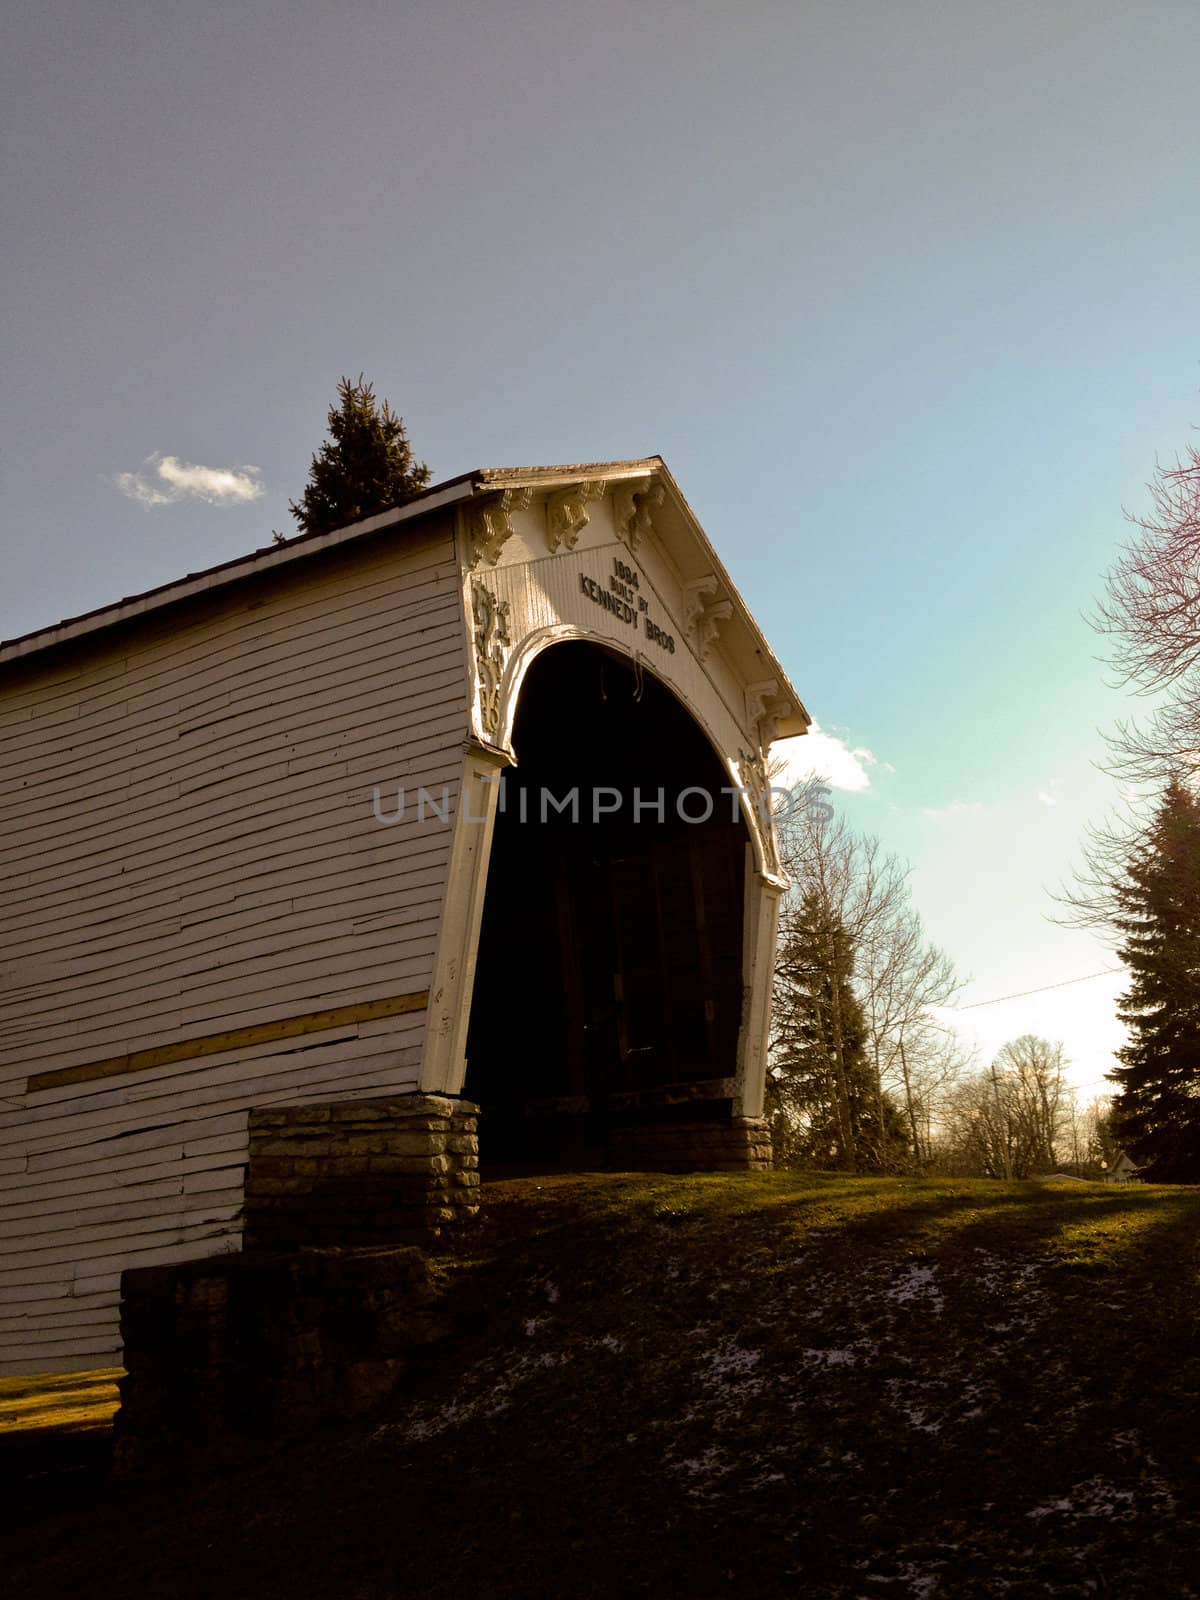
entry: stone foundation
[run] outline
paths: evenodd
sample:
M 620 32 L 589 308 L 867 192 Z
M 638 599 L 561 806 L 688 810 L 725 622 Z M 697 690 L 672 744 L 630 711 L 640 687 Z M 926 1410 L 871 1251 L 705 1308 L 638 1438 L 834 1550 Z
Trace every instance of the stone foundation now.
M 734 1118 L 724 1121 L 650 1122 L 613 1127 L 610 1132 L 610 1166 L 624 1170 L 674 1172 L 711 1171 L 769 1171 L 773 1161 L 771 1137 L 765 1118 Z
M 293 1250 L 304 1246 L 365 1246 L 424 1241 L 478 1213 L 478 1106 L 441 1095 L 408 1094 L 376 1099 L 258 1109 L 250 1113 L 249 1161 L 245 1193 L 245 1248 Z
M 366 1410 L 391 1394 L 411 1352 L 452 1332 L 421 1251 L 412 1246 L 372 1250 L 226 1254 L 183 1264 L 128 1270 L 123 1274 L 121 1320 L 126 1371 L 115 1429 L 115 1469 L 122 1476 L 156 1464 L 187 1465 L 225 1455 L 248 1440 L 274 1438 Z

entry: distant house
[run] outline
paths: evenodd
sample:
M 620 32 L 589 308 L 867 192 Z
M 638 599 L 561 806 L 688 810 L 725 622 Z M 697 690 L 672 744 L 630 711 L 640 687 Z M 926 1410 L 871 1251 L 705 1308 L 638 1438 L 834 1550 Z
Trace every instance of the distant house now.
M 253 1235 L 249 1205 L 358 1172 L 334 1135 L 357 1115 L 379 1119 L 366 1166 L 385 1205 L 406 1162 L 437 1217 L 471 1194 L 475 1106 L 485 1161 L 683 1168 L 769 1165 L 763 1086 L 781 872 L 769 796 L 768 751 L 774 737 L 804 733 L 810 718 L 663 462 L 656 458 L 578 466 L 478 471 L 433 487 L 409 504 L 331 534 L 305 535 L 0 646 L 0 1191 L 0 1372 L 78 1368 L 116 1360 L 121 1271 L 239 1249 Z M 301 1120 L 298 1156 L 280 1131 L 254 1132 L 287 1113 Z M 326 1203 L 311 1226 L 338 1222 Z
M 1125 1183 L 1133 1181 L 1140 1181 L 1141 1168 L 1135 1165 L 1124 1150 L 1120 1150 L 1115 1159 L 1102 1174 L 1102 1181 L 1106 1183 Z

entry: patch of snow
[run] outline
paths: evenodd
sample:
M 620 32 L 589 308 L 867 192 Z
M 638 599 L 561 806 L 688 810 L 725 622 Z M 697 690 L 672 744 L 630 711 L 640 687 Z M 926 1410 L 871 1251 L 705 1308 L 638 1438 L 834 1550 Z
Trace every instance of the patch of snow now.
M 494 1376 L 485 1392 L 466 1402 L 439 1403 L 435 1401 L 417 1404 L 403 1421 L 383 1424 L 372 1437 L 396 1434 L 415 1442 L 427 1440 L 458 1426 L 471 1424 L 477 1417 L 498 1415 L 512 1407 L 518 1389 L 546 1369 L 565 1365 L 571 1359 L 569 1355 L 544 1352 L 535 1355 L 524 1355 L 502 1368 L 492 1368 Z
M 1045 1501 L 1028 1512 L 1027 1517 L 1037 1520 L 1059 1515 L 1075 1518 L 1102 1518 L 1117 1521 L 1130 1521 L 1136 1514 L 1137 1493 L 1134 1489 L 1122 1488 L 1100 1475 L 1096 1475 L 1073 1486 L 1067 1496 Z M 1155 1478 L 1141 1486 L 1149 1499 L 1160 1509 L 1173 1507 L 1174 1499 L 1164 1481 Z
M 889 1379 L 885 1385 L 890 1403 L 903 1415 L 910 1427 L 917 1431 L 932 1434 L 941 1433 L 941 1423 L 936 1421 L 927 1421 L 928 1412 L 916 1404 L 905 1392 L 914 1386 L 911 1380 L 899 1379 Z
M 906 1600 L 926 1600 L 935 1593 L 940 1581 L 940 1569 L 945 1563 L 935 1562 L 922 1567 L 908 1562 L 893 1575 L 870 1573 L 864 1578 L 867 1583 L 891 1588 L 896 1585 L 905 1585 L 903 1592 Z
M 676 1457 L 670 1461 L 671 1470 L 684 1475 L 693 1480 L 686 1490 L 690 1498 L 703 1499 L 713 1494 L 718 1481 L 729 1476 L 738 1465 L 736 1457 L 732 1458 L 715 1445 L 710 1445 L 696 1456 Z
M 709 1446 L 700 1456 L 682 1459 L 677 1462 L 678 1469 L 694 1475 L 719 1476 L 729 1469 L 724 1465 L 721 1453 L 716 1447 Z
M 708 1353 L 709 1376 L 720 1386 L 726 1387 L 746 1380 L 760 1361 L 762 1353 L 739 1347 L 728 1340 Z
M 797 1353 L 803 1358 L 823 1366 L 855 1365 L 858 1358 L 854 1351 L 849 1349 L 834 1349 L 802 1348 Z
M 461 1407 L 451 1402 L 440 1411 L 427 1418 L 418 1417 L 410 1420 L 407 1425 L 387 1424 L 377 1429 L 373 1437 L 378 1438 L 397 1431 L 402 1432 L 409 1440 L 419 1442 L 442 1433 L 461 1420 L 466 1420 L 476 1408 L 472 1407 Z
M 936 1283 L 937 1276 L 935 1267 L 912 1263 L 885 1291 L 885 1297 L 895 1304 L 908 1306 L 920 1305 L 931 1310 L 940 1315 L 944 1307 L 944 1299 Z
M 936 1591 L 939 1581 L 939 1574 L 937 1570 L 923 1571 L 912 1564 L 902 1570 L 901 1578 L 909 1584 L 909 1593 L 913 1600 L 925 1600 Z
M 935 1435 L 941 1433 L 941 1422 L 931 1422 L 925 1421 L 926 1413 L 916 1408 L 905 1408 L 905 1414 L 913 1430 Z
M 998 1292 L 1004 1288 L 1005 1266 L 999 1259 L 984 1249 L 976 1248 L 973 1253 L 976 1258 L 976 1265 L 972 1273 L 973 1280 L 978 1286 L 991 1293 Z

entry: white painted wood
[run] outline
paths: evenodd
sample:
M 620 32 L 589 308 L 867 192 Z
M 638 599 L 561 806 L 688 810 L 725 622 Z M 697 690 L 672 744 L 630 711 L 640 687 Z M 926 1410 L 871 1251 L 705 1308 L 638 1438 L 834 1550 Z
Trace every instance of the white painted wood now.
M 70 725 L 85 749 L 106 744 L 92 719 L 122 714 L 122 705 L 137 721 L 115 731 L 117 740 L 135 740 L 145 724 L 152 733 L 156 707 L 167 717 L 184 710 L 183 732 L 206 721 L 213 708 L 239 702 L 243 688 L 260 689 L 288 681 L 287 658 L 305 656 L 342 665 L 342 653 L 390 642 L 394 649 L 399 633 L 420 631 L 441 618 L 447 578 L 453 574 L 444 559 L 417 566 L 392 557 L 384 581 L 373 584 L 351 577 L 354 604 L 348 606 L 333 579 L 301 608 L 289 607 L 287 595 L 274 596 L 271 616 L 228 599 L 210 621 L 193 620 L 187 629 L 162 630 L 141 640 L 142 648 L 125 658 L 126 644 L 97 641 L 89 667 L 64 685 L 55 686 L 51 672 L 5 694 L 9 706 L 27 696 L 34 726 L 24 732 L 32 747 L 47 746 L 46 757 L 66 765 L 78 759 L 77 744 L 63 745 L 55 724 Z
M 284 568 L 380 534 L 382 538 L 374 542 L 387 544 L 407 536 L 409 523 L 425 521 L 433 513 L 450 508 L 473 492 L 474 478 L 470 475 L 435 488 L 409 504 L 327 534 L 288 541 L 285 545 L 257 550 L 238 562 L 185 578 L 167 588 L 122 601 L 102 613 L 62 622 L 0 647 L 0 666 L 19 661 L 54 644 L 77 640 L 120 621 L 150 616 L 152 626 L 161 607 L 178 605 L 182 600 L 207 598 L 232 583 L 254 577 L 277 577 Z
M 500 780 L 509 757 L 473 745 L 465 751 L 461 787 L 465 802 L 456 813 L 449 884 L 432 982 L 420 1082 L 425 1091 L 460 1093 L 466 1072 L 465 1049 L 476 960 Z
M 745 905 L 743 927 L 743 980 L 745 1000 L 745 1020 L 739 1036 L 737 1067 L 738 1096 L 743 1116 L 760 1117 L 763 1113 L 767 1047 L 770 1035 L 772 995 L 777 932 L 782 892 L 778 886 L 747 869 L 745 884 Z
M 119 1359 L 117 1311 L 120 1270 L 239 1247 L 249 1109 L 255 1106 L 403 1092 L 417 1085 L 424 1014 L 409 1013 L 27 1094 L 28 1074 L 428 988 L 444 895 L 468 707 L 461 604 L 451 528 L 446 523 L 339 556 L 333 564 L 308 563 L 276 585 L 204 595 L 190 614 L 157 615 L 122 633 L 97 635 L 68 662 L 49 658 L 0 675 L 0 1335 L 0 1371 L 69 1370 Z M 372 794 L 403 784 L 450 792 L 449 817 L 379 824 Z
M 0 1313 L 0 1326 L 15 1332 L 45 1331 L 51 1334 L 64 1334 L 64 1323 L 62 1317 L 51 1314 L 34 1314 L 22 1313 L 14 1314 Z M 111 1313 L 102 1296 L 89 1297 L 90 1309 L 85 1310 L 82 1302 L 78 1302 L 73 1326 L 80 1328 L 95 1327 L 101 1336 L 112 1337 L 108 1325 L 111 1319 Z M 69 1325 L 66 1330 L 66 1336 L 70 1336 Z
M 409 1079 L 408 1067 L 423 1035 L 423 1017 L 409 1030 L 359 1039 L 353 1026 L 285 1041 L 269 1046 L 200 1058 L 104 1081 L 62 1086 L 31 1095 L 24 1119 L 5 1124 L 24 1131 L 22 1145 L 31 1157 L 53 1141 L 69 1137 L 71 1142 L 112 1137 L 117 1130 L 144 1130 L 174 1103 L 206 1108 L 207 1116 L 257 1103 L 239 1091 L 249 1074 L 259 1086 L 274 1078 L 282 1090 L 297 1077 L 297 1055 L 304 1056 L 304 1077 L 335 1082 L 340 1074 L 378 1072 L 390 1084 Z

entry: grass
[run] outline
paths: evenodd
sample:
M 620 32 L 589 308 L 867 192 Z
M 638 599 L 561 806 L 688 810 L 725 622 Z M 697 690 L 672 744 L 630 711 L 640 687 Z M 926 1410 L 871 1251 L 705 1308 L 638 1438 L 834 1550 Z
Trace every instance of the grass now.
M 85 1372 L 0 1378 L 0 1438 L 29 1432 L 61 1434 L 102 1431 L 110 1427 L 119 1404 L 118 1382 L 122 1369 L 98 1369 Z
M 63 1506 L 47 1495 L 10 1538 L 9 1593 L 165 1596 L 580 1596 L 933 1597 L 1196 1596 L 1200 1557 L 1200 1193 L 1186 1189 L 777 1175 L 539 1178 L 486 1186 L 482 1225 L 436 1261 L 464 1331 L 451 1347 L 413 1365 L 404 1390 L 383 1414 L 276 1449 L 218 1477 L 112 1486 L 93 1472 L 89 1494 Z
M 0 1499 L 0 1538 L 10 1529 L 20 1529 L 29 1517 L 48 1506 L 67 1507 L 89 1498 L 104 1478 L 110 1452 L 111 1425 L 119 1402 L 119 1369 L 104 1369 L 87 1372 L 0 1378 L 0 1480 L 6 1487 Z

